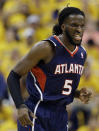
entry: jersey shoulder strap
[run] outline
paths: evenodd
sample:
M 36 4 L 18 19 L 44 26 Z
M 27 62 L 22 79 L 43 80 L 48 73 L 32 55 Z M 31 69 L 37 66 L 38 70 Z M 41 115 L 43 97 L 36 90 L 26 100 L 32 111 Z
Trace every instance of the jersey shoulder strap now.
M 61 47 L 61 45 L 59 41 L 57 39 L 56 35 L 54 35 L 50 37 L 46 40 L 48 40 L 53 43 L 53 45 L 57 47 Z

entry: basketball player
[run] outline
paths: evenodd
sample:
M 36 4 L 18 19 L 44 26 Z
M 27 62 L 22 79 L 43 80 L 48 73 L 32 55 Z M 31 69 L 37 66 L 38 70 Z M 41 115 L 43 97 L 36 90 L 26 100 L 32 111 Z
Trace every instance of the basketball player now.
M 58 20 L 58 25 L 53 26 L 53 31 L 54 35 L 47 39 L 39 42 L 33 46 L 29 53 L 22 58 L 19 62 L 12 70 L 9 75 L 7 80 L 9 89 L 17 109 L 18 113 L 18 131 L 67 131 L 68 126 L 68 118 L 66 109 L 66 105 L 71 103 L 75 97 L 79 98 L 82 102 L 86 103 L 90 100 L 91 93 L 84 88 L 79 91 L 76 91 L 83 71 L 84 65 L 86 58 L 86 52 L 81 45 L 82 38 L 84 30 L 85 22 L 85 15 L 80 9 L 72 7 L 66 7 L 60 12 Z M 27 81 L 27 87 L 30 97 L 24 102 L 21 95 L 20 88 L 20 78 L 28 72 Z

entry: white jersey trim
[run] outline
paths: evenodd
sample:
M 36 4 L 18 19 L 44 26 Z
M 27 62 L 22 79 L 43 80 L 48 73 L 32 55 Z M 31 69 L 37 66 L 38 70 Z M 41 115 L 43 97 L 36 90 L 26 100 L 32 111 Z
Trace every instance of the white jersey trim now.
M 56 45 L 54 41 L 53 43 L 53 41 L 49 39 L 54 45 L 55 47 Z
M 84 50 L 86 53 L 86 49 L 81 45 L 81 46 Z
M 36 79 L 32 72 L 31 73 L 32 77 L 34 78 L 34 82 L 35 86 L 40 94 L 40 99 L 37 103 L 34 110 L 34 116 L 35 116 L 39 105 L 42 100 L 43 102 L 43 95 L 41 91 L 36 83 Z M 34 131 L 35 118 L 33 118 L 33 122 L 32 131 Z

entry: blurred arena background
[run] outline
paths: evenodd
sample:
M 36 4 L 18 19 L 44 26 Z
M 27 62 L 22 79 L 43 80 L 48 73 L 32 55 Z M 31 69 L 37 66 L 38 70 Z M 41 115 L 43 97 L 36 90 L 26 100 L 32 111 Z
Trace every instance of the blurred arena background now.
M 69 131 L 99 131 L 99 0 L 0 0 L 0 131 L 17 131 L 16 123 L 17 119 L 16 110 L 14 106 L 13 102 L 7 90 L 7 85 L 6 80 L 9 73 L 12 68 L 23 55 L 27 53 L 30 48 L 38 41 L 48 38 L 52 33 L 52 29 L 53 25 L 57 22 L 57 18 L 59 10 L 66 6 L 70 2 L 68 6 L 72 6 L 77 7 L 85 11 L 86 17 L 86 25 L 85 32 L 83 38 L 83 45 L 88 53 L 88 57 L 87 64 L 80 82 L 79 88 L 86 87 L 94 93 L 92 99 L 88 104 L 84 105 L 79 101 L 75 99 L 74 103 L 68 106 L 69 120 Z M 25 87 L 25 80 L 26 76 L 20 80 L 20 83 L 23 97 L 25 100 L 28 96 L 28 93 Z

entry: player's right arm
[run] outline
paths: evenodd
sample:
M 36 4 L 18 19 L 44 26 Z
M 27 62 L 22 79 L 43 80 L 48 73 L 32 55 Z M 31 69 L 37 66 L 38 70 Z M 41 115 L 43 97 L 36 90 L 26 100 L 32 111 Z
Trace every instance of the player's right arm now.
M 38 64 L 40 60 L 44 60 L 45 63 L 48 63 L 52 58 L 54 53 L 53 49 L 51 45 L 48 41 L 42 41 L 34 45 L 30 51 L 29 52 L 29 53 L 24 56 L 16 65 L 12 70 L 9 75 L 7 79 L 8 87 L 11 95 L 13 99 L 17 109 L 18 109 L 18 118 L 20 122 L 23 126 L 32 125 L 32 123 L 30 119 L 29 118 L 28 111 L 29 111 L 27 107 L 24 105 L 24 101 L 23 101 L 20 89 L 20 80 L 21 76 L 25 75 L 26 74 L 34 67 Z M 33 117 L 34 117 L 32 113 L 31 113 Z
M 42 41 L 38 43 L 33 46 L 29 53 L 24 56 L 18 63 L 14 68 L 13 71 L 14 71 L 20 75 L 21 76 L 22 76 L 28 73 L 33 67 L 37 65 L 40 60 L 44 60 L 45 63 L 49 62 L 50 60 L 53 56 L 53 49 L 51 45 L 48 41 Z

